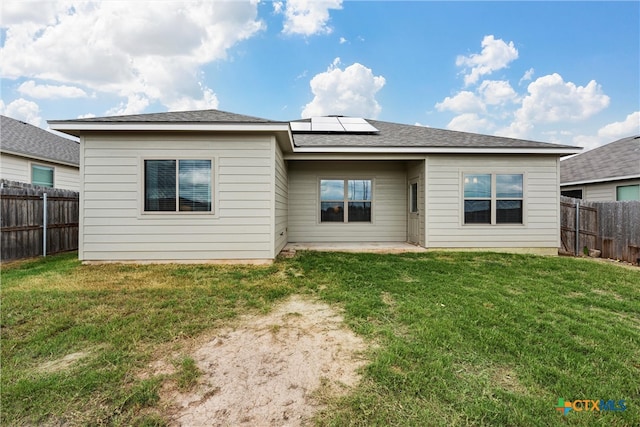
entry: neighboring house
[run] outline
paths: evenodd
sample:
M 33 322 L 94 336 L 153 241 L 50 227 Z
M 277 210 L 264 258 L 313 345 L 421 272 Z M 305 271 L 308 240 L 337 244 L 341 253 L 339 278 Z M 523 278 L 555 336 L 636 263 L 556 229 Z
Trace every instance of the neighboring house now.
M 566 196 L 593 201 L 607 201 L 640 200 L 640 136 L 634 136 L 619 140 L 561 161 L 561 193 Z
M 4 116 L 0 116 L 0 178 L 12 181 L 16 181 L 36 185 L 78 191 L 80 186 L 79 181 L 79 143 L 52 133 L 32 125 Z
M 181 261 L 234 260 L 256 262 L 273 260 L 288 242 L 411 242 L 426 248 L 466 250 L 479 249 L 556 254 L 560 244 L 559 181 L 559 157 L 578 152 L 575 147 L 344 117 L 321 117 L 291 122 L 279 122 L 212 110 L 83 119 L 49 122 L 53 129 L 80 137 L 81 157 L 80 259 L 86 261 Z

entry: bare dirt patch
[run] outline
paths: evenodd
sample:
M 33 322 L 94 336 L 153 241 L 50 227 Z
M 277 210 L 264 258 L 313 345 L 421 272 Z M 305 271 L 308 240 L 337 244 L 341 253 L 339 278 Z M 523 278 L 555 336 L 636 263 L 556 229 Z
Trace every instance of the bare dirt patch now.
M 222 330 L 191 354 L 202 374 L 195 389 L 184 394 L 173 388 L 164 389 L 162 399 L 170 409 L 170 426 L 225 426 L 229 425 L 292 426 L 303 425 L 322 405 L 322 398 L 346 392 L 360 380 L 356 370 L 366 362 L 362 352 L 367 348 L 362 340 L 344 327 L 342 317 L 327 305 L 294 296 L 267 315 L 249 317 L 235 327 Z

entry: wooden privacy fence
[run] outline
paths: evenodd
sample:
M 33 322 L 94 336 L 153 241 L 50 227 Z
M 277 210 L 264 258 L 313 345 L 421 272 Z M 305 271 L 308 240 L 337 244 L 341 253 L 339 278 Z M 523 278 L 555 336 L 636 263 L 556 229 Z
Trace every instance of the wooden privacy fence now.
M 65 251 L 77 250 L 78 244 L 79 193 L 67 190 L 39 187 L 19 183 L 3 181 L 0 190 L 0 204 L 1 244 L 0 251 L 2 260 L 14 260 L 48 254 L 52 254 Z M 43 232 L 45 216 L 46 218 L 46 236 Z M 44 208 L 46 194 L 46 215 Z
M 629 201 L 593 202 L 561 196 L 561 232 L 562 252 L 580 255 L 585 250 L 599 249 L 603 258 L 618 259 L 633 263 L 638 263 L 640 258 L 640 201 Z

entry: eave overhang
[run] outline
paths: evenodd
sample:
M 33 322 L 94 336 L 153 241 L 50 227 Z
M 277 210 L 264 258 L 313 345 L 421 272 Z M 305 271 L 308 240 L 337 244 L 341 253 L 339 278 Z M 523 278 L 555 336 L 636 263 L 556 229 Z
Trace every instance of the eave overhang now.
M 290 152 L 294 149 L 292 133 L 288 122 L 244 123 L 237 123 L 181 122 L 177 123 L 165 122 L 93 122 L 59 121 L 47 121 L 51 129 L 78 137 L 89 132 L 115 131 L 122 132 L 223 132 L 227 133 L 260 132 L 274 134 L 283 152 Z
M 640 174 L 635 174 L 637 175 L 632 175 L 611 177 L 595 179 L 577 181 L 567 182 L 561 182 L 560 187 L 568 186 L 581 185 L 589 184 L 593 184 L 607 182 L 618 181 L 634 179 L 640 179 Z
M 67 166 L 75 168 L 79 168 L 79 164 L 75 164 L 70 162 L 34 155 L 27 153 L 23 153 L 4 149 L 0 149 L 0 153 L 11 155 L 29 160 L 34 160 L 39 162 L 43 162 Z
M 320 154 L 425 154 L 529 154 L 552 155 L 564 156 L 577 153 L 582 151 L 578 148 L 541 148 L 525 147 L 521 148 L 509 147 L 427 147 L 423 146 L 403 147 L 308 147 L 295 147 L 294 151 L 289 158 L 295 158 L 303 155 L 308 156 Z

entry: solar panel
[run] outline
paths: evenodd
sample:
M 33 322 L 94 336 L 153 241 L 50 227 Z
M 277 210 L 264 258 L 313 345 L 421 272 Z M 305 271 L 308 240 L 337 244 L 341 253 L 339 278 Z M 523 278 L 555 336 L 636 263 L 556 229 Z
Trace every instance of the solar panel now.
M 344 132 L 345 130 L 341 123 L 339 122 L 337 117 L 311 117 L 311 130 L 315 132 Z
M 380 131 L 363 118 L 353 117 L 327 116 L 321 117 L 312 117 L 310 122 L 290 122 L 292 132 L 322 132 L 345 133 L 376 133 Z
M 363 118 L 347 117 L 340 117 L 338 119 L 344 128 L 346 132 L 378 132 L 378 129 L 373 126 L 364 119 Z
M 292 132 L 293 131 L 302 131 L 300 132 L 308 131 L 306 132 L 311 131 L 311 122 L 290 122 Z

